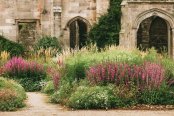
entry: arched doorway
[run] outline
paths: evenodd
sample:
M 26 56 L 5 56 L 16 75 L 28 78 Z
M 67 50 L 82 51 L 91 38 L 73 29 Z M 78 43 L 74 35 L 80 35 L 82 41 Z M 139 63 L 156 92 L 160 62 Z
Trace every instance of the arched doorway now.
M 137 34 L 137 47 L 141 50 L 146 50 L 146 49 L 154 47 L 157 51 L 159 53 L 166 52 L 168 53 L 170 41 L 170 32 L 171 34 L 169 23 L 168 25 L 167 21 L 157 16 L 152 16 L 142 21 L 139 27 Z
M 86 20 L 81 18 L 74 18 L 73 20 L 69 22 L 68 27 L 69 25 L 70 35 L 70 48 L 72 49 L 77 48 L 81 49 L 82 47 L 86 45 L 87 37 L 88 28 L 89 26 L 87 22 L 86 24 Z

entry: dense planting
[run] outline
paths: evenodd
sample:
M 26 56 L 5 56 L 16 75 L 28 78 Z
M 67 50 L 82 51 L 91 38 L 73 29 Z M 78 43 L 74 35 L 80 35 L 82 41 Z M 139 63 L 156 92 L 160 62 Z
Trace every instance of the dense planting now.
M 75 109 L 96 109 L 100 108 L 105 109 L 111 108 L 128 107 L 133 106 L 138 104 L 159 105 L 174 105 L 173 83 L 173 78 L 174 80 L 173 71 L 173 61 L 156 53 L 154 49 L 153 49 L 146 53 L 135 50 L 124 50 L 116 48 L 116 49 L 111 47 L 107 50 L 100 52 L 84 50 L 77 52 L 73 52 L 73 54 L 65 55 L 64 57 L 62 69 L 58 72 L 61 73 L 61 78 L 59 78 L 59 82 L 55 91 L 51 96 L 52 102 L 59 103 L 63 104 Z M 58 57 L 58 61 L 59 61 L 61 57 Z
M 5 111 L 10 110 L 8 111 L 16 110 L 16 108 L 20 108 L 24 106 L 23 100 L 24 101 L 26 97 L 26 96 L 25 92 L 22 86 L 21 86 L 15 82 L 11 80 L 3 79 L 5 78 L 0 77 L 0 109 L 1 111 Z
M 146 62 L 142 65 L 141 66 L 135 65 L 122 64 L 118 63 L 106 62 L 107 63 L 98 64 L 89 68 L 89 69 L 87 72 L 87 77 L 92 84 L 100 84 L 105 85 L 109 83 L 112 83 L 118 86 L 121 85 L 131 86 L 130 85 L 130 84 L 134 84 L 140 89 L 153 88 L 157 88 L 161 86 L 164 80 L 164 69 L 160 65 L 153 63 Z
M 6 63 L 3 68 L 4 68 L 4 75 L 9 78 L 15 79 L 15 80 L 19 81 L 19 82 L 26 90 L 27 91 L 36 91 L 41 89 L 40 85 L 40 81 L 46 78 L 46 72 L 43 66 L 35 62 L 33 62 L 27 61 L 23 59 L 20 57 L 14 57 Z
M 40 39 L 39 39 L 36 45 L 36 46 L 38 49 L 43 48 L 43 49 L 54 48 L 60 50 L 61 50 L 61 46 L 57 38 L 55 37 L 48 36 L 44 36 Z
M 4 77 L 16 80 L 28 91 L 36 91 L 41 90 L 42 86 L 42 92 L 49 94 L 52 102 L 62 104 L 75 109 L 103 109 L 116 108 L 129 107 L 134 106 L 139 104 L 156 105 L 174 105 L 174 95 L 173 91 L 174 83 L 174 62 L 170 58 L 164 57 L 159 54 L 153 49 L 146 52 L 142 52 L 135 50 L 126 50 L 111 46 L 107 48 L 103 51 L 97 52 L 96 48 L 84 49 L 77 51 L 62 52 L 58 57 L 53 59 L 49 58 L 49 62 L 46 62 L 42 59 L 37 61 L 45 65 L 34 62 L 30 60 L 25 60 L 20 57 L 13 57 L 12 59 L 8 60 L 4 57 L 6 63 L 2 63 L 0 70 L 0 75 L 3 75 Z M 16 95 L 11 90 L 5 89 L 0 92 L 5 96 L 3 100 L 6 100 L 6 98 L 14 100 Z M 16 104 L 19 102 L 10 102 Z M 7 90 L 8 94 L 6 92 Z

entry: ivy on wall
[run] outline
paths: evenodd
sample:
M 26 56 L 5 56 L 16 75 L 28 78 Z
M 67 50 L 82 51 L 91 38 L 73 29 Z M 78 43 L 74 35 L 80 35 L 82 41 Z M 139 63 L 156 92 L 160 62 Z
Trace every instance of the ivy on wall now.
M 93 26 L 88 35 L 89 36 L 89 40 L 92 42 L 96 43 L 99 48 L 103 48 L 104 46 L 109 45 L 115 44 L 118 45 L 119 43 L 119 34 L 120 28 L 121 12 L 121 5 L 120 5 L 122 0 L 110 0 L 110 8 L 108 9 L 108 13 L 102 16 L 101 17 L 98 22 L 98 23 Z

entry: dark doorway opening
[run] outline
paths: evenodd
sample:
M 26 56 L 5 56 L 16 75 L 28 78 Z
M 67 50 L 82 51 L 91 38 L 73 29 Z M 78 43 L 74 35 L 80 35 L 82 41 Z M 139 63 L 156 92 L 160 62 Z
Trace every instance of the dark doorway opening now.
M 137 34 L 137 47 L 141 50 L 146 50 L 153 47 L 157 50 L 158 53 L 167 52 L 168 52 L 168 45 L 169 35 L 169 31 L 168 26 L 165 20 L 157 16 L 153 16 L 151 17 L 146 19 L 140 24 Z
M 80 49 L 86 45 L 87 36 L 87 32 L 88 28 L 87 24 L 83 21 L 79 19 L 76 20 L 71 23 L 69 29 L 70 27 L 70 48 L 75 49 L 75 48 L 79 48 Z

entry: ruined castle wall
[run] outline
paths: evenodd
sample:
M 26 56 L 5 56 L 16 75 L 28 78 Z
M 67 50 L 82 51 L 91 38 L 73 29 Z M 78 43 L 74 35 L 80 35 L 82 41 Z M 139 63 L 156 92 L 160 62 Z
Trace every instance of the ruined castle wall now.
M 167 13 L 166 15 L 170 14 L 173 18 L 174 20 L 174 11 L 173 6 L 174 8 L 174 2 L 146 2 L 148 1 L 142 2 L 132 2 L 135 0 L 130 0 L 130 2 L 125 3 L 127 4 L 122 3 L 122 9 L 121 30 L 120 34 L 121 42 L 120 44 L 127 47 L 136 47 L 136 33 L 139 27 L 134 27 L 134 24 L 139 22 L 136 22 L 138 17 L 143 13 L 143 12 L 148 11 L 152 9 L 159 9 L 161 12 L 161 10 Z M 152 10 L 151 14 L 149 16 L 157 15 L 158 17 L 158 12 L 155 11 L 157 10 Z
M 18 40 L 17 39 L 17 21 L 25 19 L 40 19 L 39 6 L 39 1 L 37 0 L 32 0 L 34 1 L 28 0 L 1 0 L 0 3 L 0 34 L 6 36 L 10 39 L 14 41 Z
M 107 12 L 107 9 L 109 5 L 109 0 L 56 0 L 0 0 L 0 35 L 3 35 L 11 40 L 18 42 L 19 38 L 19 23 L 20 23 L 24 22 L 29 23 L 33 22 L 36 23 L 36 33 L 37 37 L 44 35 L 50 35 L 55 36 L 62 39 L 63 43 L 65 40 L 65 44 L 69 45 L 68 40 L 69 42 L 69 30 L 67 26 L 68 22 L 70 22 L 73 18 L 77 17 L 81 17 L 85 19 L 88 23 L 89 22 L 90 26 L 94 24 L 101 15 Z M 62 8 L 58 12 L 54 10 L 58 7 Z

